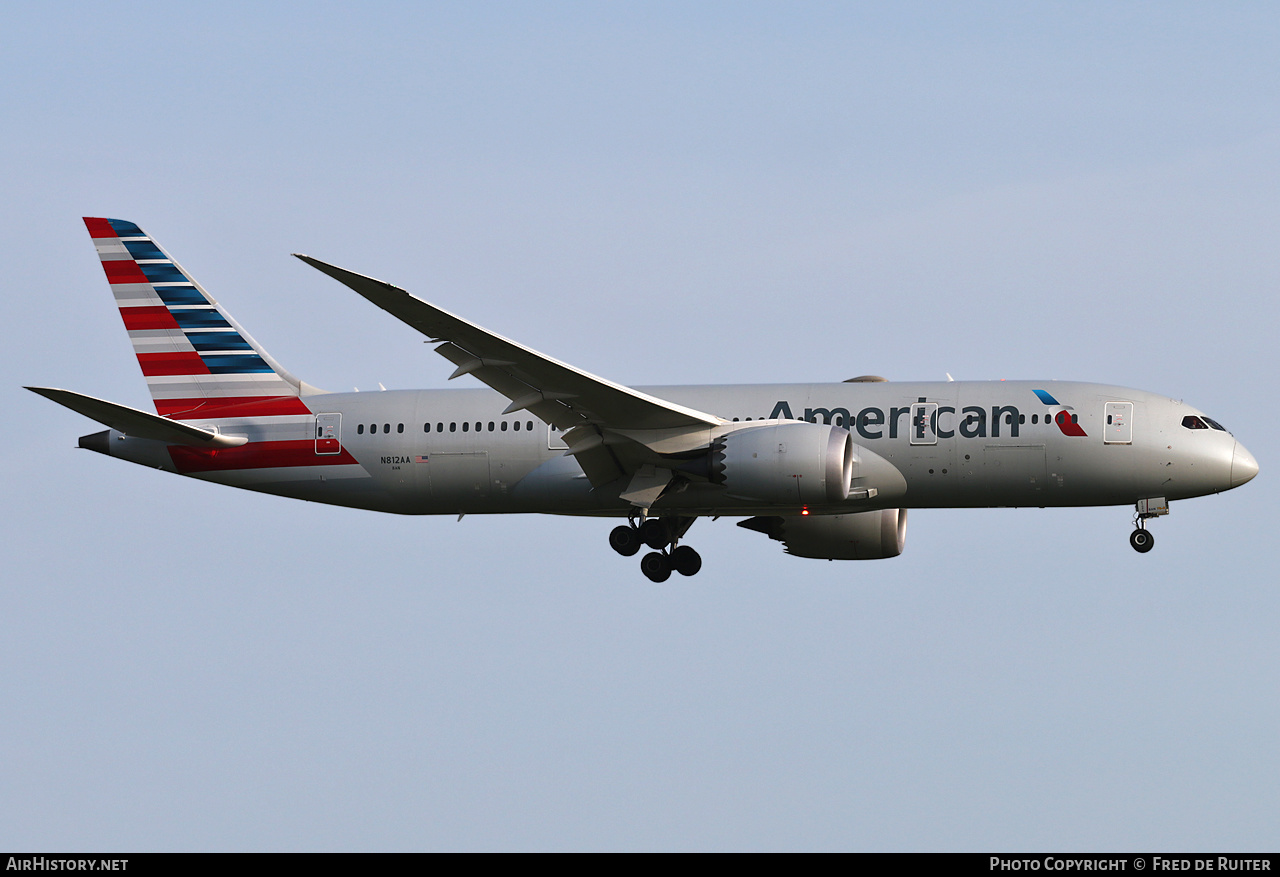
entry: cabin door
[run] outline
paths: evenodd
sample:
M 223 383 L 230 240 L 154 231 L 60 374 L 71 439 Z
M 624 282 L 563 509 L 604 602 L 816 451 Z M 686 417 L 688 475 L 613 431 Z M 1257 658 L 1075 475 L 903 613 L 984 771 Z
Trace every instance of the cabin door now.
M 341 417 L 340 413 L 317 414 L 315 425 L 315 454 L 320 455 L 336 455 L 341 452 L 340 433 Z
M 1106 402 L 1104 408 L 1104 425 L 1103 429 L 1104 443 L 1111 444 L 1132 444 L 1132 430 L 1133 402 Z

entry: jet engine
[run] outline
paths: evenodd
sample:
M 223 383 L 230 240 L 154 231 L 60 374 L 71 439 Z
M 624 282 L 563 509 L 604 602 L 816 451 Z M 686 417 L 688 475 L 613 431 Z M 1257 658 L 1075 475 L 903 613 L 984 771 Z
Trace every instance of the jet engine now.
M 907 509 L 885 509 L 844 515 L 776 516 L 755 517 L 739 522 L 738 526 L 764 533 L 774 540 L 783 542 L 787 553 L 795 556 L 823 559 L 858 560 L 890 558 L 900 555 L 904 549 Z
M 854 463 L 853 443 L 849 432 L 844 427 L 805 422 L 789 422 L 780 424 L 745 428 L 717 439 L 711 448 L 708 475 L 711 482 L 722 484 L 729 495 L 736 498 L 786 505 L 819 505 L 842 502 L 848 498 Z

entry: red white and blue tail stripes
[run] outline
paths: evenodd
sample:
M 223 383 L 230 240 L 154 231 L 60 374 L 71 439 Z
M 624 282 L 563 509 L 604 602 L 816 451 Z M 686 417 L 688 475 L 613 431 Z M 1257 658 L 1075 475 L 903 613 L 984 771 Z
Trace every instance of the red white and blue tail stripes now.
M 84 221 L 95 245 L 159 414 L 176 419 L 308 413 L 300 398 L 299 382 L 276 364 L 195 281 L 137 226 L 125 220 L 86 217 Z

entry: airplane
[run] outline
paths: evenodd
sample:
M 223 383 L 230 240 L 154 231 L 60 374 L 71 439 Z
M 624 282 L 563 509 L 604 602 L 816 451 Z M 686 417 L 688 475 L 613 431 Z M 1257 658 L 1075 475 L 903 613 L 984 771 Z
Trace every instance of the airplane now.
M 84 218 L 153 398 L 156 414 L 62 389 L 27 388 L 108 427 L 78 439 L 81 448 L 189 477 L 292 498 L 399 514 L 545 513 L 626 519 L 608 534 L 611 547 L 625 557 L 648 549 L 640 571 L 655 583 L 701 570 L 701 556 L 682 540 L 697 517 L 738 517 L 738 525 L 780 542 L 792 556 L 833 560 L 883 559 L 903 553 L 908 509 L 1134 505 L 1133 549 L 1145 553 L 1155 545 L 1147 521 L 1169 513 L 1169 502 L 1234 489 L 1258 474 L 1257 460 L 1223 426 L 1200 411 L 1164 395 L 1112 386 L 1058 381 L 900 382 L 867 375 L 835 383 L 632 388 L 598 377 L 488 331 L 392 285 L 300 254 L 295 255 L 423 334 L 455 368 L 449 378 L 469 376 L 487 388 L 331 393 L 311 386 L 284 369 L 165 251 L 131 221 Z

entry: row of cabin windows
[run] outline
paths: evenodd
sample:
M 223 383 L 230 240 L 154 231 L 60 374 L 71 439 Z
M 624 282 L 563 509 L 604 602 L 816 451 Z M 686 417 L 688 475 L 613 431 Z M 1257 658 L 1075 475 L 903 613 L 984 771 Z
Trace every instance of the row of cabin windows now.
M 492 420 L 486 424 L 489 432 L 497 431 L 509 431 L 509 421 L 502 421 L 496 424 Z M 522 421 L 511 422 L 510 428 L 514 431 L 522 431 Z M 472 428 L 472 422 L 461 422 L 461 432 L 469 432 Z M 375 423 L 368 426 L 368 433 L 373 434 L 379 433 L 379 425 Z M 484 430 L 485 422 L 474 422 L 474 432 L 480 432 Z M 458 431 L 458 422 L 449 422 L 448 431 L 452 433 Z M 391 423 L 383 423 L 381 432 L 388 435 L 391 431 Z M 527 431 L 532 431 L 534 427 L 534 421 L 525 421 L 523 427 Z M 435 426 L 435 432 L 445 432 L 445 423 L 437 422 Z M 362 423 L 357 425 L 356 432 L 361 435 L 365 433 L 366 425 Z M 428 433 L 432 432 L 432 423 L 423 423 L 423 432 Z M 404 433 L 404 424 L 399 422 L 396 426 L 396 433 Z
M 508 431 L 508 421 L 496 423 L 490 420 L 487 425 L 487 431 Z M 486 428 L 485 422 L 474 422 L 474 431 L 481 432 Z M 471 422 L 461 422 L 461 432 L 470 432 Z M 442 421 L 435 424 L 435 432 L 444 432 L 446 427 Z M 449 422 L 448 432 L 457 432 L 458 422 Z M 368 430 L 370 434 L 377 434 L 379 424 L 370 424 Z M 514 431 L 521 431 L 522 422 L 514 421 L 511 427 Z M 534 421 L 526 421 L 523 427 L 528 431 L 533 431 Z M 385 434 L 391 432 L 391 424 L 383 423 L 381 431 Z M 428 422 L 423 424 L 423 432 L 428 433 L 432 432 L 432 424 Z M 357 424 L 357 434 L 365 434 L 365 424 Z M 1034 413 L 1031 417 L 1031 424 L 1038 424 L 1040 415 Z M 1012 424 L 1012 414 L 1005 414 L 1005 424 Z M 1026 414 L 1019 414 L 1019 424 L 1026 424 Z M 396 425 L 397 433 L 404 433 L 404 424 L 400 423 Z M 1071 423 L 1078 423 L 1078 415 L 1070 414 Z M 1051 416 L 1047 414 L 1043 417 L 1046 425 L 1052 422 Z M 1059 420 L 1065 422 L 1066 412 L 1059 412 L 1060 416 Z M 1186 418 L 1183 422 L 1183 426 L 1188 426 L 1188 420 L 1199 420 L 1196 418 Z M 1187 428 L 1207 428 L 1203 426 L 1190 426 Z M 753 421 L 752 417 L 746 417 L 744 421 Z M 733 422 L 739 422 L 740 418 L 734 417 Z M 1223 429 L 1215 424 L 1214 428 Z M 766 420 L 764 416 L 758 420 Z
M 486 431 L 492 432 L 496 430 L 501 431 L 507 431 L 509 427 L 509 421 L 494 422 L 489 420 Z M 474 422 L 474 432 L 481 432 L 486 426 L 484 422 Z M 473 424 L 468 422 L 461 422 L 461 432 L 469 432 Z M 513 421 L 510 428 L 516 431 L 520 431 L 523 423 L 519 421 Z M 435 432 L 445 432 L 445 424 L 438 421 L 435 426 Z M 534 421 L 525 421 L 524 425 L 525 431 L 532 431 L 534 427 Z M 458 423 L 454 422 L 449 422 L 448 427 L 448 432 L 457 432 Z M 432 432 L 432 426 L 429 422 L 423 424 L 424 432 L 428 433 Z
M 378 424 L 370 424 L 368 430 L 370 434 L 376 434 L 378 431 Z M 391 429 L 391 424 L 385 422 L 382 426 L 382 433 L 390 433 Z M 365 424 L 357 424 L 357 434 L 365 434 Z M 404 424 L 401 423 L 397 425 L 397 433 L 404 433 Z

